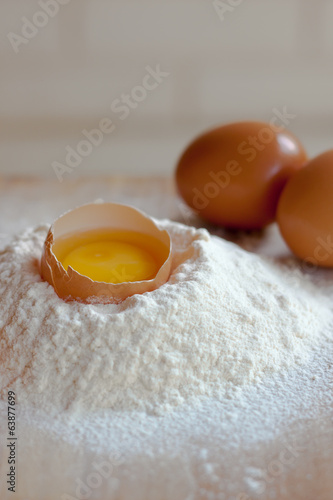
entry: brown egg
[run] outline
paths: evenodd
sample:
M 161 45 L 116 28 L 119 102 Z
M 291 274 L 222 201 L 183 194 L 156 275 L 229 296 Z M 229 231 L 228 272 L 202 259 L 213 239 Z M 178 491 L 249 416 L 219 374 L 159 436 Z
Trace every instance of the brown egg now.
M 278 205 L 277 220 L 283 237 L 290 248 L 296 255 L 310 264 L 326 267 L 333 267 L 333 149 L 313 159 L 289 181 L 282 194 Z
M 248 122 L 234 123 L 214 129 L 198 137 L 185 151 L 179 161 L 176 172 L 176 182 L 180 194 L 188 205 L 210 222 L 230 228 L 247 229 L 260 229 L 275 220 L 278 199 L 287 181 L 308 159 L 301 144 L 291 133 L 272 123 Z

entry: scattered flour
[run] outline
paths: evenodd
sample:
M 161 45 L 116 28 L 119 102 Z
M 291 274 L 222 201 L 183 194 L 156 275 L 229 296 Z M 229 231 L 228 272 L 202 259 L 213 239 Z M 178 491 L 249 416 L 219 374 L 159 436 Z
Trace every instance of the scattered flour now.
M 21 404 L 41 407 L 46 411 L 71 409 L 81 411 L 98 409 L 135 410 L 161 415 L 176 406 L 197 402 L 205 397 L 219 398 L 239 391 L 241 386 L 259 382 L 268 375 L 301 365 L 308 360 L 312 348 L 317 345 L 330 319 L 328 298 L 298 271 L 247 252 L 233 244 L 209 235 L 205 230 L 199 230 L 168 221 L 158 221 L 159 226 L 168 230 L 173 241 L 173 267 L 169 282 L 153 292 L 131 297 L 119 305 L 86 305 L 75 302 L 67 303 L 58 298 L 52 287 L 41 280 L 38 266 L 42 247 L 48 228 L 44 226 L 30 230 L 17 237 L 0 255 L 0 390 L 4 398 L 9 387 L 17 393 Z

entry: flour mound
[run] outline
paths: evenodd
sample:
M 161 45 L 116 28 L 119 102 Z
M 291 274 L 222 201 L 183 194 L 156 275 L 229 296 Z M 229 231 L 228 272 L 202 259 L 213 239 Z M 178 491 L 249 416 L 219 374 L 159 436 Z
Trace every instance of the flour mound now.
M 15 390 L 20 404 L 39 406 L 47 410 L 58 409 L 91 410 L 105 408 L 120 410 L 140 410 L 160 414 L 184 402 L 191 403 L 204 396 L 219 398 L 227 392 L 239 391 L 240 386 L 259 381 L 268 375 L 306 362 L 328 319 L 323 297 L 314 295 L 312 286 L 302 275 L 249 253 L 228 242 L 212 237 L 204 230 L 198 230 L 168 221 L 158 221 L 159 226 L 169 231 L 173 245 L 173 265 L 170 280 L 157 290 L 129 298 L 119 305 L 86 305 L 75 302 L 67 303 L 58 298 L 52 286 L 42 280 L 39 273 L 39 259 L 48 228 L 44 226 L 30 230 L 19 236 L 0 254 L 0 389 L 3 397 L 8 389 Z

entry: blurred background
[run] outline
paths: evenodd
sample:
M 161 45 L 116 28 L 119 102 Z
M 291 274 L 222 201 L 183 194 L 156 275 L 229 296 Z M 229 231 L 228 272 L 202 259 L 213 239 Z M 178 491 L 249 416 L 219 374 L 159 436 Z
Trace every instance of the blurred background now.
M 277 111 L 286 110 L 292 117 L 288 126 L 303 142 L 311 156 L 333 146 L 332 52 L 333 48 L 333 2 L 327 0 L 34 0 L 1 0 L 0 19 L 2 38 L 0 51 L 1 67 L 0 174 L 55 178 L 57 168 L 62 165 L 71 178 L 101 174 L 135 176 L 169 176 L 181 151 L 194 136 L 205 129 L 224 122 L 248 119 L 269 121 Z

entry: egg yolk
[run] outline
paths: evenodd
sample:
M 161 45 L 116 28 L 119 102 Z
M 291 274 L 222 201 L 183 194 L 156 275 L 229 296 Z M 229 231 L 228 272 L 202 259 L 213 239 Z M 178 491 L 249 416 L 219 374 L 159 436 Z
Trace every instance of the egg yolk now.
M 157 240 L 151 236 L 129 231 L 110 232 L 106 231 L 90 231 L 83 233 L 75 234 L 58 240 L 53 247 L 53 252 L 66 270 L 70 267 L 82 275 L 86 276 L 94 281 L 118 284 L 117 283 L 141 281 L 153 279 L 166 258 L 166 247 Z

